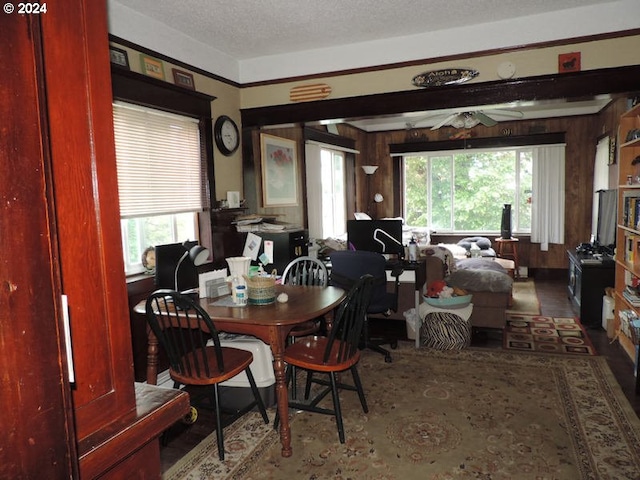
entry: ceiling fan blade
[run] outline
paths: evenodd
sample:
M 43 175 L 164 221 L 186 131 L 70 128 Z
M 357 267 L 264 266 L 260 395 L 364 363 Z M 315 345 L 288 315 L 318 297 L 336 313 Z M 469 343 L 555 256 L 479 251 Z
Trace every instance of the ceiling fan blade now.
M 431 130 L 436 130 L 443 126 L 447 124 L 457 116 L 460 114 L 456 113 L 455 113 L 448 116 L 438 123 L 432 127 L 431 126 Z
M 524 113 L 520 111 L 514 110 L 513 110 L 512 110 L 490 109 L 492 110 L 487 110 L 487 114 L 507 117 L 518 118 L 522 118 L 524 117 Z
M 498 122 L 480 111 L 477 111 L 473 113 L 473 114 L 477 120 L 485 126 L 489 127 L 497 125 Z

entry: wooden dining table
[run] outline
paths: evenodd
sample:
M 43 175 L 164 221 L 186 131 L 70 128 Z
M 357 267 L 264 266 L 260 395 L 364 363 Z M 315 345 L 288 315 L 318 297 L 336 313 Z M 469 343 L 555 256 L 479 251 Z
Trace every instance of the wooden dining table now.
M 324 315 L 331 311 L 339 305 L 346 295 L 345 291 L 336 287 L 299 286 L 289 285 L 276 285 L 276 296 L 285 292 L 288 298 L 286 302 L 276 302 L 266 305 L 248 305 L 241 307 L 216 305 L 220 299 L 200 298 L 200 304 L 210 316 L 217 330 L 232 333 L 253 335 L 269 345 L 272 351 L 278 414 L 280 418 L 280 435 L 283 457 L 292 456 L 291 435 L 288 412 L 288 391 L 285 379 L 284 351 L 288 334 L 294 326 Z M 151 329 L 147 328 L 148 341 L 147 360 L 147 384 L 157 384 L 158 341 Z M 135 306 L 135 311 L 144 314 L 146 309 L 144 301 Z M 330 328 L 331 315 L 327 315 L 328 328 Z

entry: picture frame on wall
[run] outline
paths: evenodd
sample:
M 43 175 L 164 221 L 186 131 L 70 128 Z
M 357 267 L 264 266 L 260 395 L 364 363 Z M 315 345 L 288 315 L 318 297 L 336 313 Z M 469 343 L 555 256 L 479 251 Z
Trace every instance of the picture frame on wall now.
M 144 54 L 140 54 L 140 58 L 142 71 L 145 75 L 162 80 L 165 80 L 164 66 L 162 61 L 160 60 Z
M 174 83 L 179 86 L 192 90 L 195 90 L 195 84 L 193 75 L 191 73 L 172 68 Z
M 115 65 L 128 69 L 130 69 L 129 61 L 127 52 L 125 50 L 115 47 L 111 46 L 109 47 L 110 57 L 110 62 Z
M 263 133 L 260 134 L 261 156 L 262 184 L 263 207 L 298 206 L 297 150 L 295 141 Z

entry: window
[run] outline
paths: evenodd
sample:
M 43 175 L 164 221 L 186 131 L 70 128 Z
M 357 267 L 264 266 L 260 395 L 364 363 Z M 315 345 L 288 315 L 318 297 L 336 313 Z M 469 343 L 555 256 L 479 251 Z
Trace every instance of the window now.
M 325 148 L 321 148 L 321 177 L 322 199 L 321 203 L 322 213 L 322 238 L 337 237 L 343 236 L 346 231 L 346 201 L 345 178 L 345 160 L 343 152 L 332 150 Z
M 412 227 L 425 226 L 440 233 L 495 233 L 500 231 L 502 204 L 512 204 L 512 228 L 514 232 L 527 233 L 531 231 L 533 160 L 533 147 L 516 148 L 413 153 L 402 156 L 402 168 L 404 191 L 403 207 L 406 223 Z
M 142 253 L 149 246 L 197 239 L 197 212 L 202 211 L 207 205 L 206 173 L 203 167 L 199 119 L 168 113 L 160 110 L 118 101 L 114 103 L 114 123 L 123 248 L 126 274 L 143 272 Z

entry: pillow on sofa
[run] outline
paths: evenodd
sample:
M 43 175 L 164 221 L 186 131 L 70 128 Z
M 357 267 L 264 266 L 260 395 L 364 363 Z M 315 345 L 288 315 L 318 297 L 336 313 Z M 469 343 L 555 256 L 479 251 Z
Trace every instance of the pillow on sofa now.
M 485 237 L 476 236 L 474 237 L 468 237 L 463 239 L 458 242 L 458 245 L 463 246 L 468 252 L 470 249 L 472 244 L 475 243 L 482 250 L 486 250 L 491 248 L 491 241 Z
M 490 270 L 500 272 L 507 274 L 507 270 L 499 263 L 492 259 L 478 258 L 469 258 L 465 259 L 458 259 L 456 262 L 456 269 L 475 270 Z
M 513 279 L 506 273 L 494 270 L 488 270 L 458 269 L 447 278 L 447 282 L 450 286 L 464 289 L 473 292 L 496 292 L 509 293 L 512 289 Z

